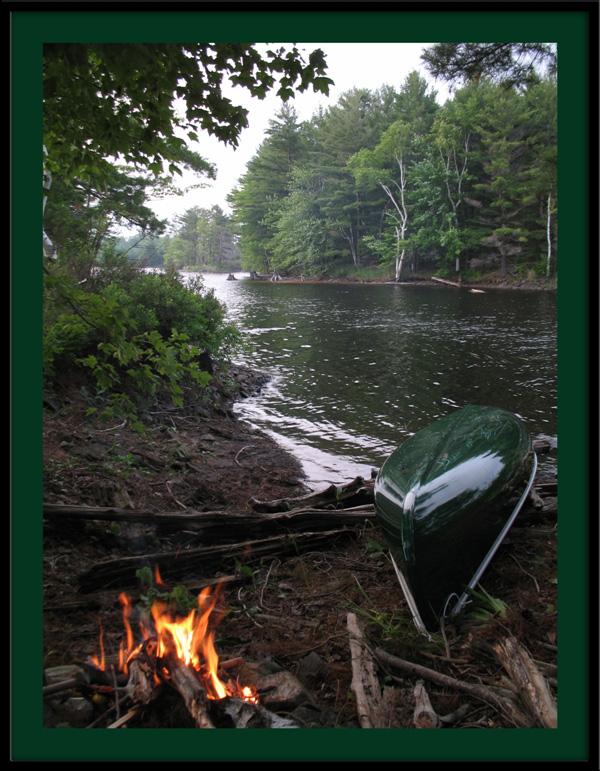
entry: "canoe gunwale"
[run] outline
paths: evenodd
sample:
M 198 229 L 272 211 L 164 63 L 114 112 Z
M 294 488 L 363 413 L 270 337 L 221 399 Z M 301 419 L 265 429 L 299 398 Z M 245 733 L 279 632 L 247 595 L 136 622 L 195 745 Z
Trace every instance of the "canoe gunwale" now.
M 500 532 L 489 551 L 461 596 L 448 615 L 450 617 L 456 616 L 462 609 L 469 599 L 469 590 L 474 589 L 505 537 L 522 507 L 531 489 L 537 470 L 537 458 L 536 453 L 532 450 L 533 461 L 531 474 L 525 489 L 515 508 Z
M 390 558 L 405 598 L 410 610 L 415 625 L 419 632 L 430 637 L 429 633 L 422 620 L 415 601 L 407 582 L 397 565 L 392 554 L 390 554 Z

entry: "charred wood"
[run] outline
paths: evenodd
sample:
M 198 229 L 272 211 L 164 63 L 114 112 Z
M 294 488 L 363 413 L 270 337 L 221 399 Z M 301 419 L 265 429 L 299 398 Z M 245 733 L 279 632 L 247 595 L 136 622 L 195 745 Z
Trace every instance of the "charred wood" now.
M 172 653 L 168 653 L 165 657 L 161 658 L 160 664 L 165 666 L 169 674 L 168 683 L 172 685 L 182 697 L 188 711 L 194 720 L 197 727 L 206 729 L 215 727 L 208 713 L 208 709 L 206 691 L 199 681 L 194 671 L 183 663 Z
M 220 700 L 208 702 L 208 708 L 209 714 L 216 727 L 255 728 L 299 728 L 298 724 L 293 720 L 278 715 L 266 709 L 260 705 L 231 697 Z

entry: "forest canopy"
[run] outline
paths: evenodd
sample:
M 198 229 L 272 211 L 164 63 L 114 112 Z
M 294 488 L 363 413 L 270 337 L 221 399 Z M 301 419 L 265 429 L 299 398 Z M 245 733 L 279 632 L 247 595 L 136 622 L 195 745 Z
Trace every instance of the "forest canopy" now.
M 556 77 L 551 67 L 543 76 L 530 70 L 517 85 L 511 52 L 504 51 L 502 60 L 497 55 L 494 77 L 461 70 L 465 82 L 442 107 L 424 77 L 414 70 L 398 87 L 385 85 L 376 91 L 355 88 L 343 94 L 335 105 L 314 115 L 310 121 L 299 121 L 292 105 L 285 105 L 272 120 L 264 140 L 229 199 L 240 236 L 242 263 L 246 269 L 335 276 L 345 272 L 357 275 L 378 267 L 399 279 L 424 268 L 441 276 L 460 277 L 495 268 L 503 276 L 513 273 L 554 276 L 557 269 L 557 113 Z M 455 78 L 457 70 L 452 68 L 447 78 Z M 479 50 L 479 66 L 485 54 Z

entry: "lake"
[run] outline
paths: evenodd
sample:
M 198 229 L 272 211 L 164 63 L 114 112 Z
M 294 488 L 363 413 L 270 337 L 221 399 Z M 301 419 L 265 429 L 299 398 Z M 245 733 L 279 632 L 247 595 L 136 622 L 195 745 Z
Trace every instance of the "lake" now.
M 247 279 L 244 274 L 236 274 L 237 281 L 227 281 L 224 274 L 204 274 L 205 286 L 213 289 L 249 342 L 250 349 L 237 359 L 272 376 L 260 394 L 235 404 L 239 417 L 275 437 L 282 446 L 300 458 L 312 489 L 346 481 L 358 475 L 368 477 L 402 441 L 436 419 L 470 403 L 501 407 L 518 414 L 534 439 L 549 439 L 554 451 L 538 458 L 541 470 L 556 471 L 557 381 L 557 300 L 555 291 L 487 290 L 482 294 L 447 286 L 427 286 L 315 283 L 291 284 Z

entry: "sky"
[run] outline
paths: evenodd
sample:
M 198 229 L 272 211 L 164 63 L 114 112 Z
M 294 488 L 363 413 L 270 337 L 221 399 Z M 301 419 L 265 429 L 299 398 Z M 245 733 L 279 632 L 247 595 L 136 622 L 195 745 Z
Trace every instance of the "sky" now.
M 335 83 L 330 89 L 329 96 L 309 90 L 297 94 L 291 102 L 297 113 L 300 121 L 308 120 L 322 107 L 326 109 L 336 103 L 342 94 L 353 88 L 365 88 L 375 91 L 385 84 L 399 88 L 412 70 L 416 70 L 431 83 L 431 89 L 437 92 L 437 100 L 442 105 L 450 96 L 445 83 L 431 79 L 420 60 L 422 49 L 433 43 L 298 43 L 297 46 L 306 62 L 310 52 L 318 47 L 326 54 L 327 74 Z M 237 149 L 226 145 L 208 134 L 190 148 L 217 166 L 217 177 L 215 181 L 184 174 L 180 182 L 184 186 L 204 181 L 207 187 L 193 190 L 184 195 L 148 202 L 159 218 L 170 219 L 192 207 L 209 208 L 217 204 L 227 213 L 231 213 L 226 197 L 246 171 L 246 165 L 256 153 L 264 138 L 264 131 L 283 103 L 273 92 L 263 100 L 251 97 L 244 88 L 232 87 L 225 93 L 231 99 L 249 110 L 249 127 L 243 130 Z M 273 42 L 269 47 L 281 45 Z M 257 47 L 266 49 L 266 44 Z

